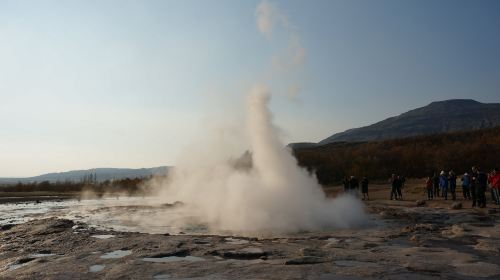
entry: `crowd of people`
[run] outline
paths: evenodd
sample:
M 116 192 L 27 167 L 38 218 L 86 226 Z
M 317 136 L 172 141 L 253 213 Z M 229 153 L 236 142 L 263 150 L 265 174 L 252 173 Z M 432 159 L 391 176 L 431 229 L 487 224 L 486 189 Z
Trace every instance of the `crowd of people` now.
M 358 193 L 360 184 L 358 179 L 354 176 L 349 177 L 351 178 L 346 177 L 343 181 L 344 187 L 344 191 L 348 193 Z M 365 200 L 369 200 L 368 191 L 368 187 L 369 181 L 366 176 L 361 181 L 361 185 L 362 199 Z
M 482 208 L 486 207 L 486 194 L 488 187 L 491 189 L 491 196 L 494 203 L 500 205 L 500 173 L 497 168 L 493 169 L 490 173 L 486 174 L 478 167 L 472 167 L 470 174 L 466 172 L 462 175 L 461 179 L 462 194 L 464 199 L 472 201 L 472 207 L 478 207 Z M 439 174 L 435 173 L 432 177 L 428 177 L 426 181 L 427 198 L 431 200 L 438 197 L 443 197 L 446 201 L 450 192 L 452 200 L 456 200 L 457 177 L 453 170 L 447 172 L 443 170 Z
M 403 200 L 402 190 L 406 181 L 405 177 L 396 174 L 392 174 L 390 179 L 389 181 L 391 185 L 391 189 L 390 198 L 392 200 Z
M 472 207 L 477 207 L 482 208 L 486 207 L 486 194 L 488 189 L 490 189 L 493 203 L 500 205 L 500 173 L 496 167 L 488 174 L 484 172 L 478 167 L 472 167 L 471 173 L 466 172 L 460 177 L 463 199 L 472 201 Z M 440 197 L 447 201 L 450 195 L 452 200 L 457 200 L 457 182 L 459 178 L 453 170 L 448 171 L 435 172 L 432 176 L 427 177 L 425 184 L 426 193 L 429 201 Z M 350 193 L 358 194 L 361 183 L 362 200 L 369 200 L 368 189 L 369 180 L 365 176 L 360 182 L 354 175 L 349 178 L 347 176 L 343 181 L 345 192 Z M 406 180 L 404 176 L 392 174 L 389 180 L 390 188 L 390 200 L 403 200 L 403 190 Z

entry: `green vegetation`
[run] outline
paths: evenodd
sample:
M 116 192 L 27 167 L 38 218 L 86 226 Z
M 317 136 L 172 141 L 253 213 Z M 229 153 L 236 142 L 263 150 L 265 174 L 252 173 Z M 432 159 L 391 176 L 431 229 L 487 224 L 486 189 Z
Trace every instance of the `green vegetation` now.
M 466 132 L 459 132 L 382 141 L 350 143 L 342 142 L 294 150 L 295 155 L 300 165 L 317 175 L 319 182 L 324 185 L 337 184 L 346 176 L 354 175 L 359 177 L 366 176 L 373 180 L 386 179 L 393 173 L 401 174 L 407 177 L 420 178 L 432 175 L 433 172 L 443 170 L 453 170 L 458 174 L 468 171 L 474 165 L 482 167 L 483 171 L 488 171 L 498 165 L 500 157 L 500 126 L 495 128 Z

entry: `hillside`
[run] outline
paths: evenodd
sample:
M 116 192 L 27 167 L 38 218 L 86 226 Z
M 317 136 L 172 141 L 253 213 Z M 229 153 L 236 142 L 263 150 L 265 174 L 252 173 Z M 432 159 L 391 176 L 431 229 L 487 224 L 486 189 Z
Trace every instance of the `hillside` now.
M 20 178 L 0 178 L 0 183 L 4 184 L 21 182 L 23 183 L 47 181 L 51 182 L 62 181 L 60 182 L 66 181 L 77 182 L 81 180 L 86 176 L 95 175 L 98 182 L 102 182 L 106 180 L 114 180 L 128 178 L 132 179 L 137 178 L 142 178 L 154 175 L 166 174 L 170 167 L 164 166 L 159 167 L 134 169 L 124 168 L 99 168 L 84 170 L 78 170 L 56 173 L 50 173 L 32 177 Z
M 318 143 L 320 145 L 337 142 L 358 142 L 378 140 L 394 139 L 422 135 L 426 135 L 444 133 L 459 131 L 466 131 L 475 130 L 500 126 L 500 103 L 482 103 L 468 99 L 454 99 L 443 101 L 433 102 L 426 106 L 409 111 L 398 116 L 392 117 L 368 126 L 357 128 L 347 130 L 343 132 L 334 134 Z M 295 143 L 290 145 L 294 147 Z
M 317 175 L 319 182 L 323 184 L 339 183 L 346 175 L 366 176 L 372 179 L 386 179 L 393 173 L 401 174 L 410 177 L 420 178 L 431 175 L 436 171 L 452 169 L 459 174 L 468 171 L 474 165 L 483 167 L 483 171 L 489 171 L 500 164 L 500 127 L 464 132 L 444 133 L 436 135 L 411 137 L 407 138 L 380 141 L 362 142 L 341 142 L 331 143 L 319 146 L 301 149 L 294 149 L 294 153 L 300 165 Z

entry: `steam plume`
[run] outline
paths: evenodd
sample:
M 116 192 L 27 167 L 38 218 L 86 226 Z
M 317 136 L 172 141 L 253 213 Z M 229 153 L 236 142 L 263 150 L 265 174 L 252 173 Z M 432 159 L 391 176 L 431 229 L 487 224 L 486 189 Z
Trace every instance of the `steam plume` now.
M 202 151 L 188 153 L 181 159 L 173 172 L 170 182 L 161 195 L 167 202 L 180 201 L 185 202 L 185 210 L 193 217 L 208 225 L 211 232 L 226 231 L 249 234 L 286 233 L 304 230 L 319 230 L 329 228 L 346 228 L 364 223 L 366 218 L 362 204 L 359 200 L 351 196 L 342 196 L 335 199 L 328 199 L 314 176 L 298 166 L 296 160 L 280 139 L 279 130 L 274 124 L 272 114 L 268 107 L 271 96 L 269 88 L 265 85 L 257 85 L 248 94 L 246 105 L 246 139 L 252 153 L 252 164 L 247 168 L 237 168 L 229 158 L 239 156 L 228 153 L 228 146 L 223 142 L 210 142 L 205 140 L 196 147 L 202 147 Z M 288 47 L 281 56 L 274 57 L 273 63 L 286 69 L 304 63 L 305 51 L 297 34 L 286 17 L 278 11 L 274 5 L 265 0 L 257 8 L 257 25 L 260 31 L 270 39 L 276 23 L 285 31 L 289 39 Z M 290 90 L 296 98 L 300 87 L 294 84 Z
M 362 224 L 365 218 L 363 208 L 359 200 L 349 196 L 344 196 L 333 200 L 326 198 L 315 178 L 297 166 L 295 159 L 280 141 L 276 127 L 272 122 L 272 115 L 267 106 L 270 99 L 270 93 L 266 86 L 260 85 L 252 89 L 247 99 L 247 125 L 253 156 L 253 164 L 250 170 L 238 170 L 228 161 L 215 161 L 209 164 L 190 166 L 178 166 L 174 172 L 171 184 L 164 196 L 171 201 L 179 200 L 184 202 L 191 215 L 197 217 L 207 224 L 212 231 L 230 231 L 240 233 L 285 233 L 303 230 L 318 230 L 328 228 L 342 228 Z M 215 153 L 224 147 L 205 147 Z

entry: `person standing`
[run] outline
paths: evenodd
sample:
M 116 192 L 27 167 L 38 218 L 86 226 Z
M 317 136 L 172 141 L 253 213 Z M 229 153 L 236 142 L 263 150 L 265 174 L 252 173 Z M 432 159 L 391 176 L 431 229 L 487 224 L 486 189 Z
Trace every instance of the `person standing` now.
M 439 177 L 437 173 L 438 172 L 435 172 L 432 179 L 433 181 L 433 185 L 434 197 L 439 197 Z
M 359 189 L 359 183 L 358 179 L 354 176 L 351 176 L 349 183 L 350 193 L 351 191 L 354 195 Z
M 398 195 L 400 200 L 403 200 L 402 192 L 403 184 L 404 184 L 403 179 L 401 176 L 397 176 L 397 184 L 396 188 L 397 192 Z
M 471 199 L 470 188 L 470 177 L 468 173 L 464 173 L 464 174 L 461 179 L 462 183 L 462 190 L 464 199 L 470 200 Z
M 343 182 L 344 188 L 344 192 L 346 192 L 346 194 L 349 190 L 349 180 L 347 176 L 345 176 Z
M 432 200 L 433 198 L 433 182 L 432 177 L 427 177 L 426 184 L 426 188 L 428 200 Z
M 474 165 L 472 168 L 470 190 L 472 202 L 472 207 L 476 207 L 478 206 L 477 199 L 477 181 L 478 171 L 476 167 Z
M 497 205 L 500 205 L 500 173 L 499 173 L 497 168 L 494 168 L 489 178 L 489 181 L 492 188 L 493 198 L 493 199 Z
M 488 180 L 487 175 L 483 172 L 481 171 L 479 167 L 477 167 L 476 189 L 476 191 L 477 206 L 484 209 L 486 206 L 486 195 L 485 195 L 487 187 Z
M 361 180 L 361 185 L 363 197 L 363 200 L 369 200 L 368 190 L 368 186 L 369 182 L 367 178 L 368 177 L 363 177 L 362 182 Z
M 452 197 L 452 200 L 455 201 L 456 199 L 456 185 L 457 177 L 453 171 L 452 169 L 449 173 L 449 178 L 448 176 L 449 182 L 449 186 Z
M 396 175 L 397 174 L 392 174 L 390 180 L 389 179 L 391 186 L 390 200 L 394 200 L 393 199 L 397 200 L 398 197 L 397 192 L 398 179 Z
M 448 191 L 448 187 L 449 183 L 447 175 L 445 172 L 446 171 L 441 171 L 440 175 L 440 179 L 439 183 L 442 193 L 442 197 L 444 197 L 446 201 L 447 199 Z

